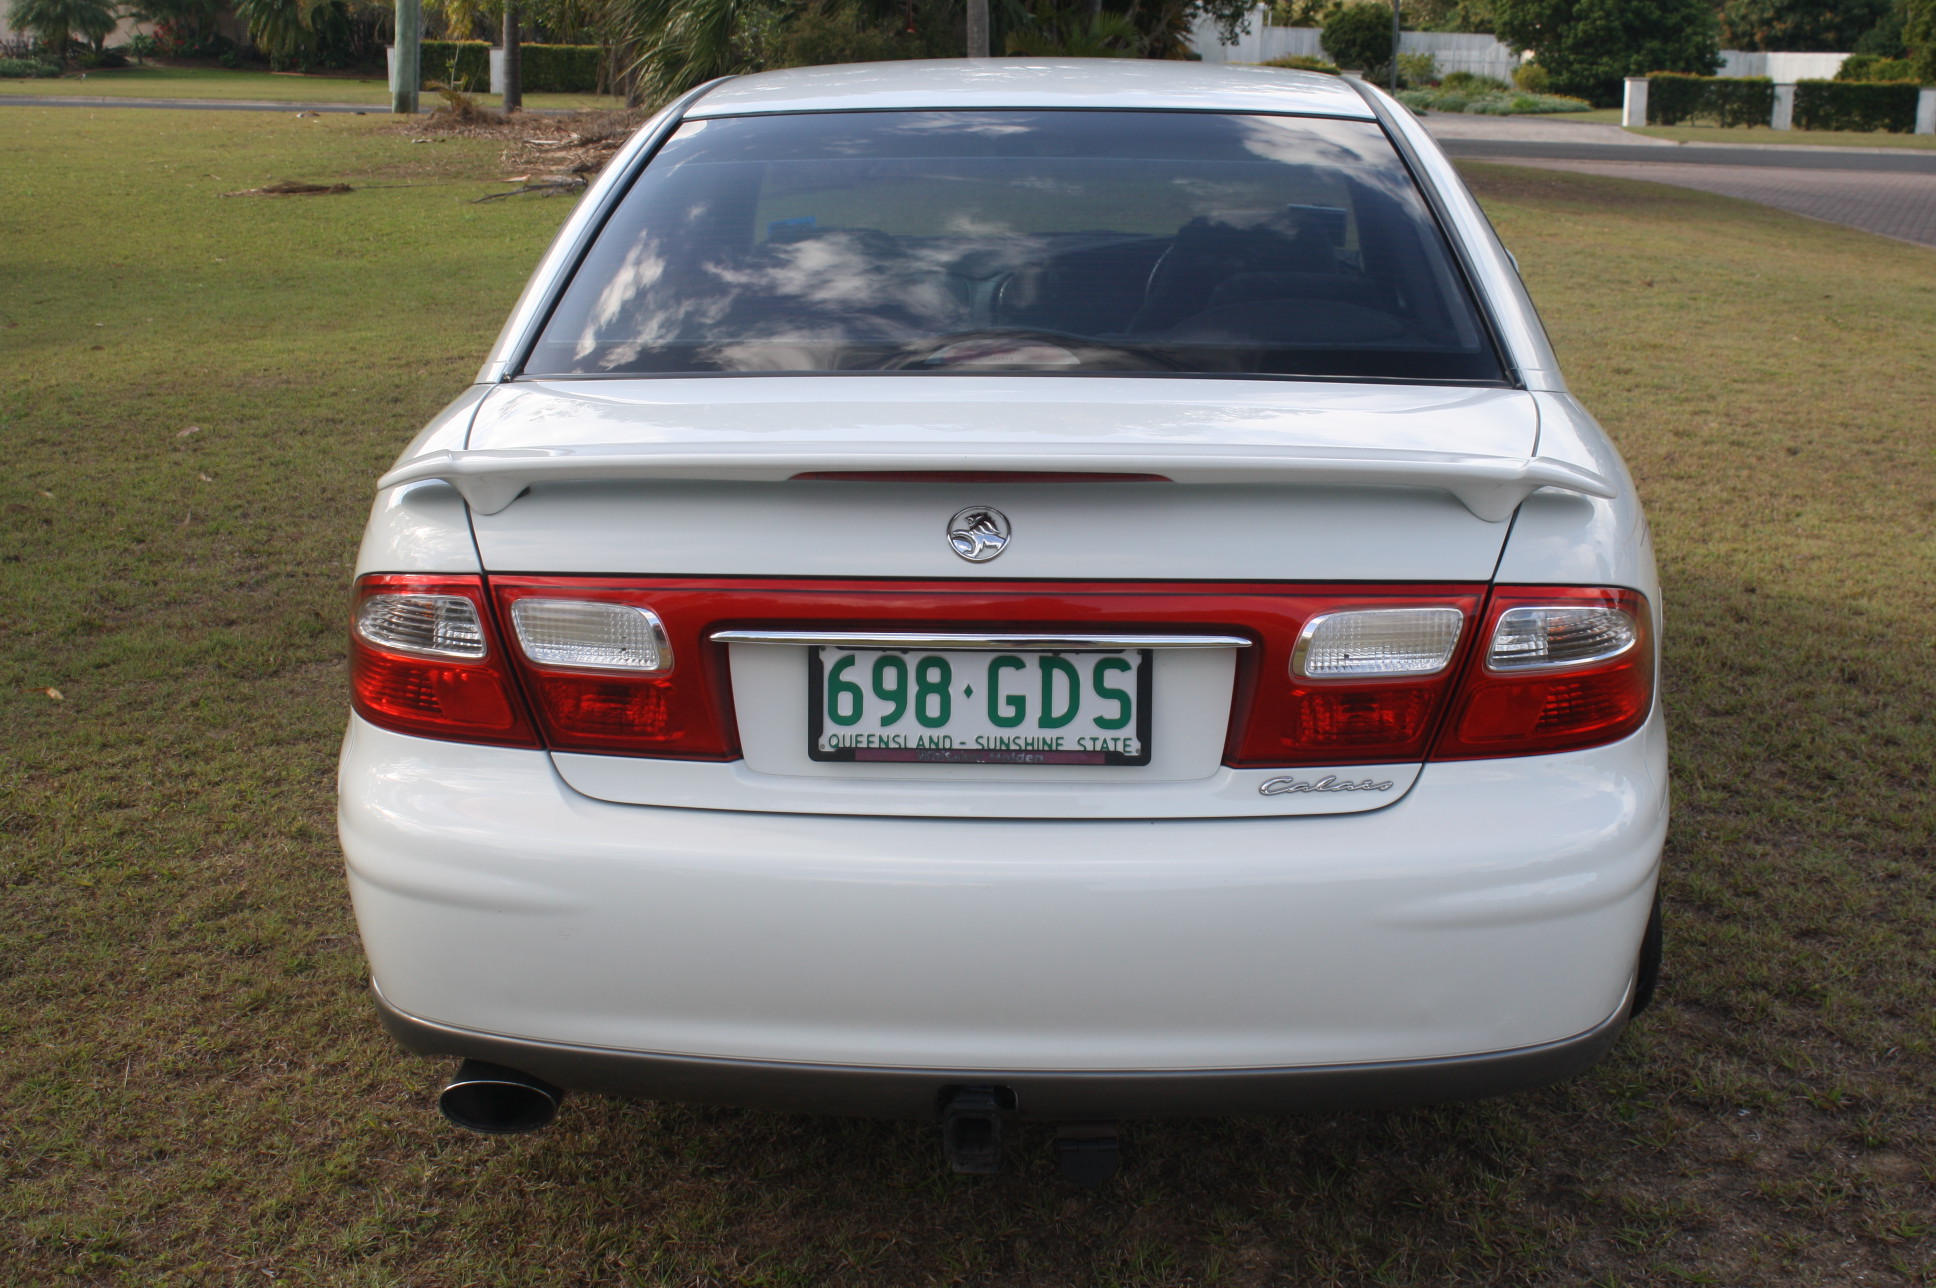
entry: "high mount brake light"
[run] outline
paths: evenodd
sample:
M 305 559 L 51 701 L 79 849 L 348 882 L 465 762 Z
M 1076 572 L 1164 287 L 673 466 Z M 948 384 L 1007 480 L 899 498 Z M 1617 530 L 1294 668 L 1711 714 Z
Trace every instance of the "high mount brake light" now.
M 351 684 L 354 709 L 365 719 L 384 728 L 433 738 L 524 747 L 538 745 L 494 636 L 480 577 L 376 575 L 358 581 L 351 617 Z
M 1654 696 L 1654 648 L 1647 601 L 1637 593 L 1623 589 L 1564 587 L 1499 587 L 1493 595 L 1483 636 L 1488 641 L 1483 657 L 1475 657 L 1432 759 L 1462 759 L 1544 754 L 1601 745 L 1630 735 L 1646 721 Z

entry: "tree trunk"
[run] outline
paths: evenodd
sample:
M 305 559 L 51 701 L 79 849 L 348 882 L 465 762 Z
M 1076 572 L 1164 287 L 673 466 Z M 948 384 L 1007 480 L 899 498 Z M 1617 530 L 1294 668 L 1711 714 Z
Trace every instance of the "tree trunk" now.
M 421 81 L 421 17 L 420 0 L 395 0 L 395 55 L 396 77 L 392 92 L 392 112 L 399 114 L 415 114 L 418 109 L 419 88 Z
M 967 0 L 966 41 L 966 53 L 968 58 L 986 58 L 990 56 L 989 9 L 989 0 Z
M 503 111 L 510 112 L 520 110 L 522 105 L 520 32 L 516 0 L 505 0 L 502 41 L 503 47 Z

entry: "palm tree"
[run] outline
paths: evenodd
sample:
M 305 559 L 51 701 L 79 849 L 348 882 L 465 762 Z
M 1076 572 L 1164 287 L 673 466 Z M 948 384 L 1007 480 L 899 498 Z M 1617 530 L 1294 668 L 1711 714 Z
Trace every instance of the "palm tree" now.
M 234 0 L 234 12 L 247 26 L 250 38 L 260 49 L 274 56 L 285 58 L 293 56 L 308 47 L 317 16 L 329 6 L 330 0 Z
M 1101 11 L 1098 4 L 1084 5 L 1083 10 L 1042 7 L 1037 13 L 1035 26 L 1008 33 L 1006 44 L 1008 54 L 1036 57 L 1077 57 L 1081 58 L 1140 57 L 1145 51 L 1148 41 L 1133 19 L 1126 13 Z
M 9 12 L 10 23 L 17 29 L 32 31 L 44 49 L 57 61 L 65 61 L 69 45 L 77 35 L 87 40 L 98 49 L 119 23 L 118 4 L 103 0 L 13 0 Z

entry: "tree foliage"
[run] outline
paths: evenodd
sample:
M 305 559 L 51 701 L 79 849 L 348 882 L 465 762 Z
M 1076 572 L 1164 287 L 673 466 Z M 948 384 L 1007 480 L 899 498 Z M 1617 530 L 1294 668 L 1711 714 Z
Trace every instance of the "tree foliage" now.
M 1419 30 L 1478 33 L 1493 32 L 1495 19 L 1493 0 L 1407 0 L 1402 6 L 1402 16 L 1406 27 Z
M 1903 41 L 1918 76 L 1926 84 L 1936 81 L 1936 0 L 1903 0 Z
M 70 44 L 77 38 L 84 39 L 99 48 L 118 23 L 117 5 L 99 0 L 12 0 L 9 12 L 10 23 L 17 29 L 32 32 L 53 60 L 63 60 Z
M 1005 47 L 1010 54 L 1034 57 L 1140 57 L 1148 43 L 1134 20 L 1124 13 L 1100 11 L 1092 13 L 1085 7 L 1045 8 L 1033 25 L 1008 32 Z
M 1368 76 L 1374 76 L 1390 64 L 1393 54 L 1392 12 L 1389 6 L 1371 2 L 1341 4 L 1327 14 L 1322 30 L 1321 43 L 1326 52 L 1340 67 L 1365 71 Z
M 1494 0 L 1497 36 L 1517 51 L 1534 51 L 1538 62 L 1550 72 L 1554 92 L 1581 97 L 1602 106 L 1619 102 L 1622 78 L 1662 71 L 1712 75 L 1719 66 L 1718 22 L 1710 0 Z
M 1827 4 L 1817 0 L 1726 0 L 1721 19 L 1721 41 L 1726 48 L 1754 51 L 1853 51 L 1858 41 L 1890 16 L 1894 0 L 1833 0 Z

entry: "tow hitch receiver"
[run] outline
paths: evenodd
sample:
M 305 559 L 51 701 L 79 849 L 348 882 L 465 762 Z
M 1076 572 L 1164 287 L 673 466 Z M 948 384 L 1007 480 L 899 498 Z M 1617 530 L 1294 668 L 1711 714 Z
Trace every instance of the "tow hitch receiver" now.
M 1058 1127 L 1054 1147 L 1058 1169 L 1065 1180 L 1079 1187 L 1091 1188 L 1103 1185 L 1114 1176 L 1119 1167 L 1121 1138 L 1117 1124 L 1105 1122 L 1063 1124 Z
M 999 1172 L 1001 1161 L 1001 1116 L 1013 1103 L 1013 1095 L 1003 1096 L 1003 1089 L 991 1087 L 960 1087 L 948 1095 L 941 1112 L 943 1143 L 950 1167 L 955 1173 L 991 1175 Z

